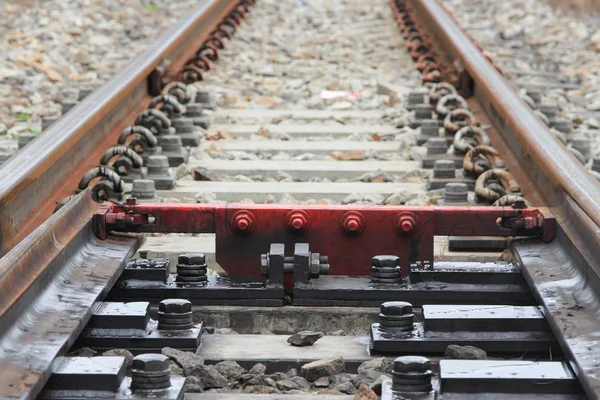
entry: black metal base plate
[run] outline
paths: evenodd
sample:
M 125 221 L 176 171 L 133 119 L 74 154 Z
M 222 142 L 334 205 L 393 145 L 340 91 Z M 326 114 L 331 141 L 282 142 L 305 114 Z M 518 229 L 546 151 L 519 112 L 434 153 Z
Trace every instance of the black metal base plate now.
M 181 298 L 188 299 L 193 305 L 227 305 L 268 306 L 283 306 L 284 286 L 271 284 L 261 277 L 236 277 L 212 275 L 207 276 L 207 282 L 196 285 L 182 285 L 176 281 L 176 275 L 170 275 L 166 282 L 141 280 L 119 280 L 108 296 L 109 301 L 148 301 L 152 303 L 157 303 L 166 298 Z

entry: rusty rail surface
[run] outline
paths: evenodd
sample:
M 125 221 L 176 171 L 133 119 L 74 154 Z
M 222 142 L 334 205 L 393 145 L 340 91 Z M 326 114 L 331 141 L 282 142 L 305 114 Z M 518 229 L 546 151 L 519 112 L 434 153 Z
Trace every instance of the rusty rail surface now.
M 563 269 L 547 272 L 562 280 L 557 284 L 564 297 L 561 302 L 552 297 L 555 290 L 548 290 L 548 277 L 543 268 L 532 271 L 522 263 L 529 282 L 552 327 L 571 363 L 587 395 L 591 398 L 600 398 L 600 369 L 594 360 L 600 352 L 600 347 L 595 339 L 582 344 L 581 338 L 595 338 L 600 328 L 600 321 L 595 313 L 600 302 L 600 184 L 558 140 L 546 126 L 520 98 L 515 91 L 480 51 L 441 3 L 437 0 L 407 0 L 415 17 L 431 32 L 434 38 L 433 43 L 467 79 L 460 82 L 467 83 L 467 91 L 472 93 L 499 133 L 502 142 L 499 146 L 512 152 L 511 159 L 515 160 L 520 173 L 530 180 L 556 218 L 561 231 L 552 256 L 562 261 Z M 575 314 L 571 314 L 572 318 L 565 319 L 559 304 L 568 304 L 572 300 L 576 303 Z
M 132 60 L 126 67 L 103 86 L 91 94 L 19 152 L 0 167 L 0 257 L 18 243 L 52 214 L 55 202 L 73 193 L 81 176 L 79 172 L 96 166 L 104 151 L 114 143 L 122 129 L 129 125 L 150 100 L 148 78 L 159 65 L 167 64 L 164 75 L 169 76 L 179 69 L 237 3 L 231 0 L 201 0 L 198 5 L 143 53 Z

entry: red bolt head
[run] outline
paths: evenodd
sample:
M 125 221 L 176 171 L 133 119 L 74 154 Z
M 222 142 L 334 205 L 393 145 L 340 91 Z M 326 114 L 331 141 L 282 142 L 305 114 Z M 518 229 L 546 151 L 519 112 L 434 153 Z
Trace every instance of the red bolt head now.
M 240 217 L 236 219 L 236 227 L 240 230 L 244 231 L 248 229 L 250 226 L 251 222 L 245 217 Z
M 347 230 L 354 232 L 357 231 L 360 226 L 360 222 L 357 218 L 353 217 L 349 217 L 345 222 L 345 226 Z
M 304 230 L 308 227 L 310 219 L 308 214 L 302 210 L 292 210 L 287 214 L 286 219 L 286 223 L 288 228 L 293 231 L 298 232 Z
M 413 234 L 416 230 L 417 225 L 416 222 L 416 218 L 414 214 L 410 213 L 401 213 L 396 220 L 396 224 L 395 228 L 398 233 L 404 235 L 408 235 Z
M 244 210 L 236 212 L 233 216 L 231 220 L 231 225 L 234 230 L 241 234 L 248 234 L 253 231 L 254 227 L 253 225 L 254 221 L 254 217 L 251 212 Z
M 361 214 L 357 212 L 350 211 L 345 214 L 342 218 L 341 227 L 343 231 L 348 234 L 354 234 L 352 235 L 360 234 L 365 228 L 365 224 L 363 218 Z
M 409 232 L 413 229 L 413 222 L 407 219 L 404 219 L 400 221 L 400 229 L 404 232 L 408 233 Z
M 299 230 L 303 228 L 305 224 L 305 220 L 301 216 L 297 216 L 293 218 L 292 218 L 290 222 L 290 226 L 296 230 Z

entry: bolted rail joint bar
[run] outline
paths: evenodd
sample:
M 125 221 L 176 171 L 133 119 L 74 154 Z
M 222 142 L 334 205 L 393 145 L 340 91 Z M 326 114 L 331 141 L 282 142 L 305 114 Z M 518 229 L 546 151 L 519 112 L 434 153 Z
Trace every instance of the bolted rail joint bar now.
M 402 276 L 407 277 L 411 265 L 424 266 L 433 264 L 434 236 L 472 236 L 535 237 L 547 243 L 554 239 L 556 228 L 555 218 L 547 208 L 526 208 L 522 203 L 511 207 L 446 207 L 372 206 L 208 204 L 138 204 L 135 199 L 129 199 L 124 203 L 104 203 L 94 217 L 94 230 L 99 239 L 106 239 L 110 232 L 211 233 L 216 234 L 216 260 L 228 274 L 242 276 L 261 275 L 261 255 L 268 253 L 271 243 L 283 243 L 287 249 L 293 249 L 296 243 L 309 243 L 311 251 L 327 255 L 331 275 L 370 275 L 371 258 L 376 255 L 387 254 L 399 257 Z

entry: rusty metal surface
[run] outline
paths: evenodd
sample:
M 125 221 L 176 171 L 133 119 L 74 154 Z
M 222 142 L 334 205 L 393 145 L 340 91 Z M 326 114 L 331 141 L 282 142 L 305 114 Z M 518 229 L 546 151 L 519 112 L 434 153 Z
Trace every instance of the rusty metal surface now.
M 192 11 L 143 53 L 135 58 L 119 73 L 102 87 L 91 94 L 19 152 L 0 166 L 0 255 L 4 254 L 49 216 L 54 208 L 54 202 L 73 193 L 80 177 L 79 171 L 85 171 L 97 164 L 106 148 L 114 144 L 121 130 L 132 123 L 138 112 L 146 106 L 149 100 L 147 78 L 161 62 L 168 64 L 166 74 L 174 73 L 197 49 L 205 38 L 237 3 L 230 0 L 202 0 Z
M 506 236 L 523 235 L 541 237 L 545 241 L 551 241 L 554 236 L 555 219 L 547 209 L 537 208 L 516 209 L 509 207 L 466 207 L 368 206 L 240 204 L 137 204 L 132 200 L 123 205 L 105 204 L 94 218 L 94 229 L 100 238 L 110 237 L 110 230 L 125 232 L 200 233 L 216 233 L 216 261 L 230 275 L 259 275 L 261 254 L 266 253 L 272 243 L 284 243 L 288 249 L 293 249 L 295 243 L 309 243 L 312 251 L 327 256 L 331 265 L 330 274 L 343 275 L 370 275 L 372 256 L 383 254 L 399 256 L 403 275 L 407 277 L 411 263 L 433 264 L 434 235 L 478 236 Z
M 84 191 L 35 230 L 0 260 L 0 357 L 0 397 L 5 398 L 35 398 L 51 374 L 53 361 L 68 350 L 92 315 L 94 308 L 116 281 L 124 266 L 124 260 L 134 255 L 141 242 L 139 238 L 128 236 L 113 236 L 109 241 L 99 241 L 93 234 L 90 216 L 99 207 L 91 198 L 89 191 Z

